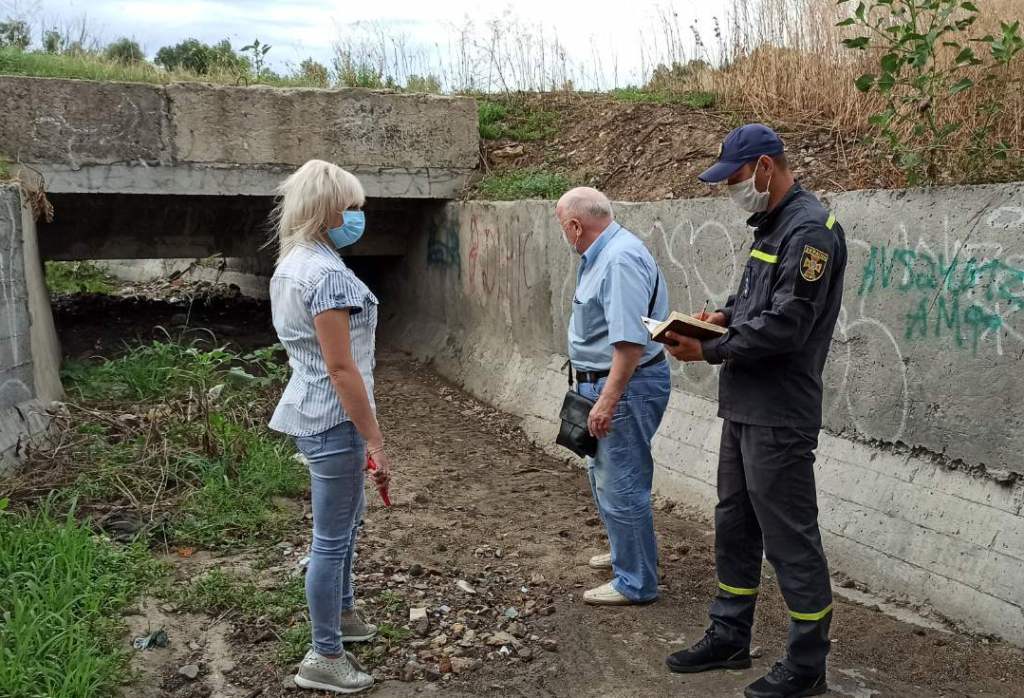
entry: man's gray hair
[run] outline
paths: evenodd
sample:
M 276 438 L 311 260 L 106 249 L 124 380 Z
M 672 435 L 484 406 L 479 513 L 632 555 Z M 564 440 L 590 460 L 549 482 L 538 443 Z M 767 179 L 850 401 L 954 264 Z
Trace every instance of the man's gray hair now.
M 577 187 L 565 193 L 558 202 L 567 215 L 602 220 L 614 217 L 611 203 L 606 195 L 596 189 L 589 187 Z

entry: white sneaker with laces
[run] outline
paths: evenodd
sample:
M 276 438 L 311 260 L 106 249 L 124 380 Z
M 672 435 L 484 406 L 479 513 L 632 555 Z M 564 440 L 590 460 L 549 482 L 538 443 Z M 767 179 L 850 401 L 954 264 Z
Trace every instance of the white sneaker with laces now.
M 599 587 L 586 591 L 583 596 L 585 602 L 592 605 L 602 605 L 613 606 L 632 605 L 633 602 L 616 590 L 611 582 L 609 582 Z
M 373 677 L 357 668 L 357 662 L 350 661 L 350 653 L 334 658 L 327 658 L 310 649 L 300 666 L 294 680 L 296 685 L 302 688 L 346 694 L 356 693 L 371 688 L 374 683 Z
M 612 568 L 611 555 L 609 552 L 591 557 L 588 563 L 588 566 L 594 569 L 603 570 Z

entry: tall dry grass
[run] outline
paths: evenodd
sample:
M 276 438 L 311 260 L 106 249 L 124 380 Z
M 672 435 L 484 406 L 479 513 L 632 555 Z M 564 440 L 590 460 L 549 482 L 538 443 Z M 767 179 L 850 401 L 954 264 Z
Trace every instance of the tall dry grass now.
M 878 52 L 857 52 L 842 46 L 842 40 L 859 33 L 856 28 L 838 28 L 837 23 L 852 13 L 855 3 L 838 5 L 832 0 L 733 0 L 729 15 L 727 37 L 717 65 L 690 72 L 675 87 L 718 93 L 722 105 L 761 120 L 827 128 L 849 135 L 870 133 L 869 117 L 885 108 L 884 99 L 876 93 L 861 94 L 853 83 L 862 73 L 879 73 Z M 987 126 L 993 131 L 993 140 L 1003 140 L 1011 144 L 1010 162 L 1001 169 L 1016 169 L 1017 176 L 1024 173 L 1020 163 L 1024 148 L 1024 63 L 1020 57 L 994 82 L 980 84 L 983 67 L 964 69 L 961 75 L 979 82 L 971 89 L 936 102 L 933 107 L 936 119 L 944 123 L 959 121 L 963 125 L 946 143 L 948 169 L 939 180 L 962 181 L 964 176 L 955 169 L 969 167 L 962 157 L 977 129 Z M 1024 18 L 1024 0 L 978 0 L 979 20 L 966 34 L 973 38 L 1000 33 L 999 20 L 1012 21 Z M 982 107 L 993 101 L 1000 105 L 999 114 L 990 120 Z M 913 121 L 907 121 L 898 129 L 903 139 L 912 139 Z M 939 59 L 950 66 L 956 52 L 948 48 Z M 987 63 L 992 63 L 983 45 L 975 44 L 975 50 Z

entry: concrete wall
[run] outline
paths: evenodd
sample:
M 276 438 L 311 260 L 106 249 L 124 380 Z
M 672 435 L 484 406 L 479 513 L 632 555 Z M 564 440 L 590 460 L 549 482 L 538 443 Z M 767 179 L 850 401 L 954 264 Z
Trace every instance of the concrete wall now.
M 40 170 L 46 178 L 49 193 L 93 193 L 235 195 L 269 195 L 284 174 L 312 157 L 333 161 L 359 174 L 371 197 L 452 198 L 461 188 L 478 161 L 477 113 L 474 99 L 392 94 L 358 89 L 331 90 L 217 86 L 189 83 L 168 86 L 0 76 L 0 152 Z
M 16 187 L 0 187 L 0 472 L 6 469 L 16 458 L 27 437 L 43 430 L 46 425 L 45 406 L 62 395 L 59 373 L 60 353 L 39 257 L 34 221 L 30 209 L 22 204 L 21 194 Z
M 930 607 L 969 628 L 1024 642 L 1024 461 L 1024 406 L 1024 237 L 1024 184 L 904 192 L 855 192 L 834 196 L 830 203 L 847 232 L 850 255 L 843 309 L 826 372 L 826 429 L 818 453 L 818 484 L 822 526 L 833 567 L 874 588 Z M 484 399 L 523 417 L 525 428 L 542 443 L 552 443 L 565 379 L 558 369 L 564 361 L 566 327 L 574 285 L 576 256 L 563 241 L 548 202 L 488 204 L 477 202 L 451 206 L 423 238 L 391 290 L 402 310 L 391 340 L 435 361 L 441 370 Z M 720 304 L 737 285 L 751 240 L 742 218 L 728 201 L 712 199 L 617 205 L 617 218 L 647 241 L 669 279 L 673 308 L 698 310 L 707 298 Z M 673 401 L 655 444 L 658 490 L 710 514 L 713 503 L 720 421 L 716 418 L 716 367 L 675 364 Z

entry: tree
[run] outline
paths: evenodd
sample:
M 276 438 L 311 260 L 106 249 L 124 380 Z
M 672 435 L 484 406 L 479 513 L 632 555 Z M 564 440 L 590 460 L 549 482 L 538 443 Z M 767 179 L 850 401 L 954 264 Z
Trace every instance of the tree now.
M 130 65 L 139 63 L 145 61 L 145 55 L 138 43 L 134 40 L 127 38 L 121 38 L 107 46 L 105 53 L 105 57 L 109 60 L 117 62 L 126 65 Z
M 61 33 L 55 30 L 46 30 L 43 35 L 42 42 L 43 52 L 50 54 L 58 54 L 62 52 L 65 44 L 65 40 Z
M 329 75 L 327 67 L 320 63 L 315 61 L 310 57 L 301 62 L 298 75 L 301 79 L 317 87 L 326 88 L 329 84 Z
M 21 50 L 25 50 L 31 43 L 28 24 L 25 21 L 9 19 L 8 21 L 0 23 L 0 48 L 5 48 L 12 47 Z
M 249 61 L 235 53 L 227 39 L 210 46 L 193 38 L 189 38 L 173 46 L 162 47 L 156 54 L 154 62 L 169 71 L 182 70 L 201 75 L 208 75 L 211 71 L 220 70 L 247 74 L 249 70 Z
M 421 76 L 413 74 L 408 76 L 406 83 L 406 91 L 419 93 L 440 94 L 441 90 L 440 82 L 436 76 L 432 75 Z

